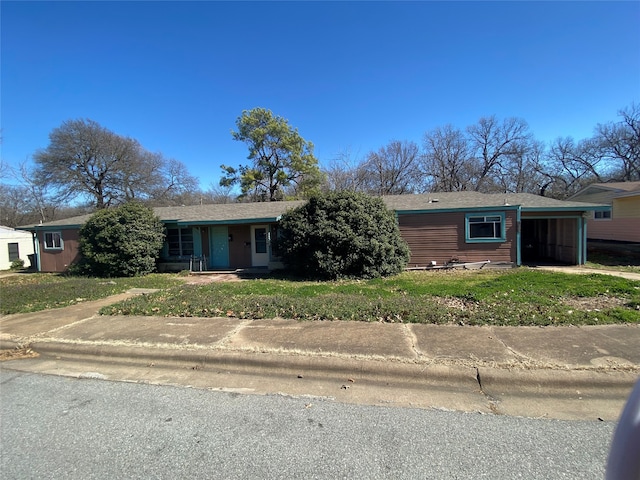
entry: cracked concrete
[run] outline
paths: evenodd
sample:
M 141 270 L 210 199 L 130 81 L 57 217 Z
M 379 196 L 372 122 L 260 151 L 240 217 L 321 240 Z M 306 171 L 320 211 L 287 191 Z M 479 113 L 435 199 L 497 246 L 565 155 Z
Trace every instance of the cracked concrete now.
M 485 327 L 347 322 L 303 322 L 281 319 L 243 320 L 228 318 L 97 316 L 98 308 L 118 300 L 121 296 L 50 311 L 0 317 L 0 347 L 7 349 L 27 344 L 41 358 L 5 361 L 2 368 L 27 369 L 49 373 L 82 375 L 88 371 L 113 379 L 132 381 L 161 381 L 218 388 L 248 388 L 258 392 L 278 391 L 324 395 L 329 391 L 339 400 L 391 404 L 463 409 L 492 413 L 562 418 L 615 418 L 640 371 L 640 325 L 621 325 L 584 327 Z M 334 392 L 334 382 L 344 386 L 346 378 L 358 383 L 347 391 Z

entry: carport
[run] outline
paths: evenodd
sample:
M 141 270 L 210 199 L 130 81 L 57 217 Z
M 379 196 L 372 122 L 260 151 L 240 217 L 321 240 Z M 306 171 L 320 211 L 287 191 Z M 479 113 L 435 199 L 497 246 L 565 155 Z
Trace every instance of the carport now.
M 521 215 L 519 248 L 521 256 L 521 262 L 525 264 L 563 264 L 580 265 L 586 262 L 586 221 L 583 217 L 581 212 L 569 212 L 565 214 L 551 214 L 543 212 L 527 212 L 523 211 Z

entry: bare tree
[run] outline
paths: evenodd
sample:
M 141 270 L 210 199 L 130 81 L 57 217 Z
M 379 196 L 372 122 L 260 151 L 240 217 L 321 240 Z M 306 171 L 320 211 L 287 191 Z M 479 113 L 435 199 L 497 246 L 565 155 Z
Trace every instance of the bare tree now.
M 188 172 L 187 167 L 181 162 L 175 159 L 165 160 L 161 154 L 157 153 L 155 154 L 149 154 L 152 159 L 149 163 L 155 165 L 157 169 L 154 175 L 161 180 L 155 182 L 152 176 L 147 189 L 150 200 L 148 203 L 155 206 L 184 205 L 191 205 L 199 203 L 204 197 L 204 193 L 200 190 L 198 180 Z
M 164 197 L 175 192 L 180 193 L 180 188 L 192 188 L 195 181 L 186 171 L 186 167 L 175 160 L 166 161 L 161 154 L 148 152 L 134 139 L 118 135 L 101 126 L 94 120 L 68 120 L 51 132 L 49 146 L 35 154 L 37 184 L 55 187 L 59 197 L 70 201 L 83 197 L 90 198 L 98 210 L 134 199 L 143 200 L 153 199 L 154 195 Z
M 602 182 L 603 178 L 598 168 L 601 159 L 596 143 L 591 139 L 583 140 L 577 143 L 571 137 L 557 138 L 550 146 L 545 156 L 544 167 L 539 171 L 547 180 L 543 183 L 540 194 L 554 198 L 563 199 L 569 197 L 588 184 L 595 182 Z
M 411 193 L 415 191 L 418 177 L 419 147 L 414 142 L 393 140 L 387 145 L 374 152 L 370 152 L 358 169 L 364 180 L 364 188 L 368 193 L 379 196 L 386 195 L 394 195 Z
M 421 168 L 425 181 L 424 190 L 447 192 L 461 191 L 471 189 L 472 183 L 472 177 L 474 169 L 472 163 L 474 159 L 470 159 L 468 142 L 463 132 L 449 124 L 426 133 L 424 137 L 423 148 L 423 155 L 421 163 Z
M 35 224 L 36 221 L 31 214 L 31 206 L 28 201 L 29 197 L 28 193 L 24 187 L 15 185 L 0 184 L 0 224 L 4 226 L 13 227 L 29 223 L 33 220 Z
M 494 181 L 499 175 L 501 170 L 507 170 L 506 163 L 510 157 L 522 155 L 528 144 L 532 139 L 527 123 L 523 119 L 511 118 L 504 119 L 501 123 L 495 116 L 481 118 L 478 123 L 467 128 L 472 153 L 476 166 L 474 191 L 492 191 L 489 185 L 493 176 Z M 493 182 L 495 186 L 500 182 Z
M 618 181 L 635 181 L 640 180 L 640 104 L 634 104 L 617 112 L 621 118 L 619 122 L 604 124 L 599 124 L 596 128 L 595 141 L 600 149 L 602 157 L 606 160 L 611 178 Z
M 529 193 L 540 194 L 542 186 L 545 182 L 545 178 L 541 171 L 543 167 L 545 148 L 544 143 L 538 141 L 532 140 L 525 149 L 523 149 L 519 155 L 512 156 L 501 176 L 501 191 L 516 193 Z
M 233 187 L 229 186 L 220 186 L 219 184 L 211 183 L 208 189 L 204 193 L 204 197 L 203 203 L 212 204 L 223 204 L 234 203 L 236 195 L 234 195 L 233 191 Z
M 323 170 L 325 181 L 323 189 L 326 191 L 364 191 L 364 178 L 362 178 L 363 172 L 358 168 L 362 161 L 358 160 L 357 155 L 353 157 L 350 147 L 338 153 L 328 164 L 328 167 Z
M 5 175 L 12 180 L 13 184 L 5 184 L 0 191 L 0 208 L 4 222 L 9 226 L 23 225 L 27 223 L 33 223 L 50 221 L 55 219 L 58 208 L 62 205 L 63 201 L 53 195 L 48 185 L 38 182 L 33 171 L 25 161 L 16 167 L 6 166 Z

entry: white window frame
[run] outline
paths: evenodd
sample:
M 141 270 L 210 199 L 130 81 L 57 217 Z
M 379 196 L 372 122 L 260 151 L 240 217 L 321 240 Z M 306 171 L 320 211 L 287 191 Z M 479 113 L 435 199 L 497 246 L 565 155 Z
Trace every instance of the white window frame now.
M 483 212 L 481 213 L 469 213 L 465 215 L 465 239 L 466 243 L 500 243 L 506 241 L 506 216 L 504 212 Z M 495 231 L 495 225 L 498 224 L 498 234 L 490 237 L 478 237 L 472 236 L 472 229 L 471 225 L 478 219 L 482 218 L 484 220 L 476 223 L 490 223 L 494 225 L 494 233 Z
M 597 221 L 606 221 L 611 220 L 612 217 L 611 210 L 595 210 L 594 213 L 594 219 Z
M 64 243 L 63 238 L 61 232 L 55 232 L 44 232 L 44 236 L 43 241 L 44 249 L 49 250 L 64 250 Z
M 8 258 L 10 262 L 16 261 L 20 259 L 20 246 L 19 242 L 9 242 L 8 245 Z M 15 248 L 15 256 L 13 250 L 12 252 L 12 247 Z

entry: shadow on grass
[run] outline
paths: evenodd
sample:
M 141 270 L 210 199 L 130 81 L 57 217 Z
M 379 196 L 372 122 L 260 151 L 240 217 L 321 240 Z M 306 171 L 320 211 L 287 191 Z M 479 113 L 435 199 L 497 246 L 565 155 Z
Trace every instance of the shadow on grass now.
M 587 257 L 590 262 L 612 267 L 625 266 L 633 266 L 640 267 L 640 243 L 627 243 L 605 242 L 589 241 Z

